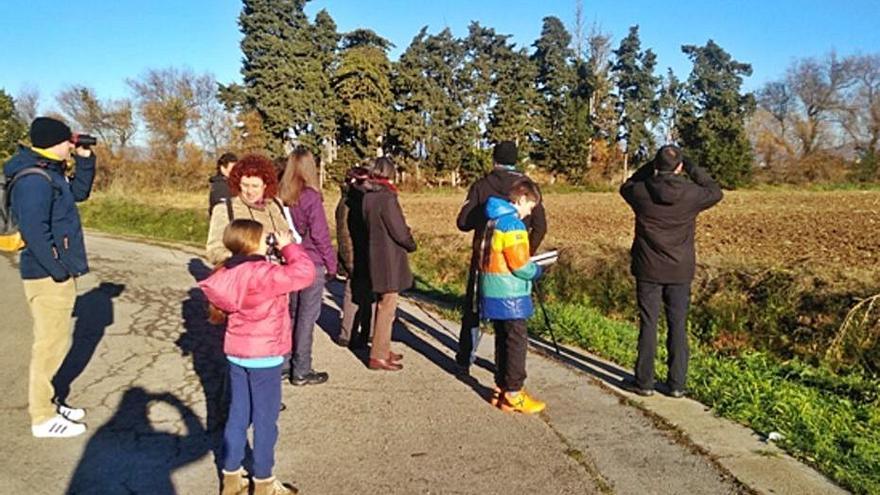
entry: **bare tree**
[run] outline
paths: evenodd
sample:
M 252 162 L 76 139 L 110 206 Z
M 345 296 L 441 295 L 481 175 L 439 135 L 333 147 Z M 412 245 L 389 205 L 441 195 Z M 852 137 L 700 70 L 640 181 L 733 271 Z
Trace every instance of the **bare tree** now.
M 795 154 L 792 145 L 789 140 L 789 129 L 796 104 L 795 98 L 785 81 L 773 81 L 768 83 L 757 92 L 757 105 L 773 120 L 763 119 L 763 138 L 772 140 L 775 147 L 782 147 L 790 157 Z
M 112 137 L 113 144 L 120 149 L 125 149 L 130 141 L 137 131 L 137 124 L 135 120 L 133 105 L 130 99 L 111 100 L 105 106 L 104 125 L 106 129 L 106 133 Z
M 88 87 L 80 85 L 75 85 L 62 90 L 56 97 L 56 102 L 64 116 L 75 125 L 78 131 L 95 134 L 103 141 L 107 142 L 107 136 L 105 132 L 105 111 L 94 90 Z
M 195 123 L 196 134 L 202 147 L 210 154 L 218 154 L 221 148 L 229 145 L 232 139 L 234 120 L 233 116 L 218 99 L 218 92 L 219 86 L 213 75 L 205 74 L 195 79 L 195 98 L 199 117 Z
M 164 158 L 176 158 L 189 133 L 190 128 L 198 121 L 199 116 L 198 87 L 197 82 L 199 78 L 191 69 L 165 68 L 167 69 L 149 69 L 137 79 L 129 79 L 127 83 L 135 93 L 136 104 L 150 134 L 151 146 Z
M 833 118 L 835 112 L 841 107 L 841 93 L 853 83 L 850 74 L 851 59 L 840 59 L 832 52 L 823 59 L 808 58 L 798 61 L 788 69 L 785 83 L 795 99 L 797 111 L 792 114 L 792 130 L 800 148 L 800 157 L 805 157 L 828 145 L 830 134 L 829 123 Z
M 856 56 L 851 59 L 849 68 L 852 85 L 844 96 L 843 101 L 839 108 L 839 123 L 857 151 L 864 152 L 880 152 L 880 54 Z
M 39 114 L 39 105 L 40 93 L 38 87 L 31 85 L 24 85 L 15 98 L 15 109 L 18 116 L 26 125 L 32 122 Z

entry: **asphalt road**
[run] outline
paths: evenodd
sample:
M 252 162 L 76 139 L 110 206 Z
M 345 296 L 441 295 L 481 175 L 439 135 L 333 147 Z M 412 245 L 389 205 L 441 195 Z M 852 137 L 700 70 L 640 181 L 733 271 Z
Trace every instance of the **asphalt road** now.
M 723 494 L 744 492 L 744 488 L 710 460 L 589 376 L 535 353 L 529 354 L 527 389 L 548 403 L 548 409 L 539 416 L 508 415 L 490 407 L 485 398 L 491 386 L 492 336 L 483 341 L 473 380 L 459 380 L 454 373 L 454 324 L 437 319 L 410 301 L 402 305 L 392 347 L 405 355 L 405 369 L 397 374 L 367 371 L 360 357 L 332 343 L 338 328 L 338 284 L 332 284 L 315 334 L 314 367 L 331 373 L 328 384 L 298 389 L 285 384 L 275 474 L 299 487 L 302 494 L 495 494 L 518 493 L 567 494 Z M 4 345 L 0 347 L 1 418 L 5 427 L 0 451 L 5 467 L 0 474 L 0 492 L 12 494 L 191 494 L 216 493 L 219 485 L 215 460 L 220 444 L 224 360 L 221 334 L 205 322 L 205 300 L 194 284 L 209 268 L 193 253 L 89 234 L 87 242 L 93 272 L 80 280 L 72 349 L 59 378 L 71 384 L 70 403 L 88 409 L 88 434 L 74 439 L 32 439 L 26 408 L 27 371 L 31 341 L 31 324 L 13 256 L 0 257 L 0 312 L 3 316 Z

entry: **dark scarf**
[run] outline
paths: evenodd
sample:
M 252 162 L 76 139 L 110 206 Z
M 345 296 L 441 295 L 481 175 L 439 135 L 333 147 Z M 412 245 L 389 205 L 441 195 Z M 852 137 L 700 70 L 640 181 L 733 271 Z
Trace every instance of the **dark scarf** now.
M 230 269 L 240 265 L 248 262 L 261 261 L 265 261 L 266 257 L 262 255 L 254 254 L 250 255 L 234 255 L 227 259 L 223 264 L 224 268 Z

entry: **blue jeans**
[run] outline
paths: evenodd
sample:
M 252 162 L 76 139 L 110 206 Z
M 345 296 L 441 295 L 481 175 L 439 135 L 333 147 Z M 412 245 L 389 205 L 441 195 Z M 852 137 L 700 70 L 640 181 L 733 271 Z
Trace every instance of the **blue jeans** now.
M 280 365 L 269 368 L 246 368 L 229 362 L 229 370 L 231 397 L 228 417 L 224 433 L 223 470 L 234 471 L 240 468 L 244 459 L 248 428 L 252 423 L 254 428 L 253 463 L 253 476 L 262 479 L 271 477 L 274 464 L 274 449 L 278 435 L 277 419 L 279 415 L 281 400 L 281 382 Z
M 322 266 L 316 265 L 315 278 L 313 284 L 306 288 L 290 294 L 290 311 L 293 328 L 293 353 L 291 361 L 292 376 L 302 377 L 308 374 L 312 369 L 313 334 L 315 325 L 320 315 L 325 282 L 326 269 Z

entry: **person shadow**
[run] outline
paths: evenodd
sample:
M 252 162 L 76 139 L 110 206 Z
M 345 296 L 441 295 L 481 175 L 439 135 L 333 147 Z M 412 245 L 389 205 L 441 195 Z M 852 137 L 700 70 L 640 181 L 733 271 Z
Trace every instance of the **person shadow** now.
M 114 323 L 113 300 L 121 295 L 125 289 L 125 285 L 107 282 L 102 282 L 99 286 L 92 289 L 76 299 L 74 310 L 74 315 L 76 319 L 72 340 L 72 345 L 63 362 L 53 379 L 53 384 L 55 391 L 55 400 L 61 403 L 65 403 L 69 395 L 72 382 L 78 378 L 91 360 L 108 327 Z
M 436 340 L 442 345 L 453 351 L 457 349 L 457 344 L 454 339 L 439 330 L 417 318 L 398 306 L 397 313 L 392 330 L 392 341 L 403 344 L 424 357 L 457 380 L 469 387 L 482 398 L 487 400 L 491 397 L 492 389 L 483 385 L 471 375 L 461 374 L 454 359 L 406 327 L 411 326 L 424 332 Z M 334 340 L 338 337 L 341 319 L 341 311 L 323 302 L 318 322 L 318 326 Z M 344 284 L 333 282 L 326 285 L 326 290 L 331 300 L 341 309 Z M 363 348 L 350 351 L 366 366 L 369 356 L 369 349 Z M 494 365 L 483 358 L 478 358 L 475 364 L 488 370 L 494 371 Z
M 205 423 L 208 432 L 215 433 L 223 428 L 228 411 L 227 371 L 228 367 L 226 357 L 223 351 L 224 327 L 211 324 L 208 320 L 208 301 L 201 289 L 196 286 L 188 290 L 188 298 L 183 301 L 181 309 L 184 329 L 176 343 L 183 356 L 192 358 L 193 369 L 197 376 L 204 394 L 206 413 Z M 189 261 L 188 270 L 196 282 L 203 280 L 211 274 L 212 270 L 200 259 L 194 258 Z
M 69 495 L 105 495 L 139 493 L 157 495 L 177 494 L 171 478 L 173 472 L 203 457 L 209 450 L 212 442 L 195 413 L 176 396 L 169 393 L 150 393 L 139 386 L 126 390 L 113 417 L 96 431 L 86 446 L 65 493 Z M 182 434 L 176 432 L 181 420 L 185 430 Z M 174 413 L 169 415 L 166 407 L 156 408 L 161 404 L 171 408 Z

